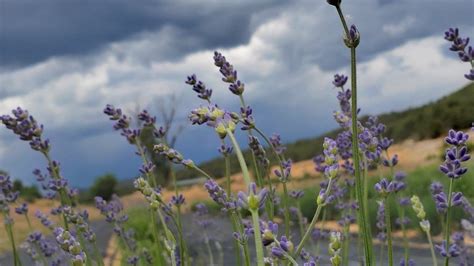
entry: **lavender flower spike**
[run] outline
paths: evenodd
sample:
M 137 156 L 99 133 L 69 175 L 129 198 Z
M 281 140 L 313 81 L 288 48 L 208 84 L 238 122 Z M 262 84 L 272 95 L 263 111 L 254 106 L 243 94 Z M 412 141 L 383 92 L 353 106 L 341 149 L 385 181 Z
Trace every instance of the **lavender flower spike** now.
M 264 204 L 265 201 L 268 194 L 268 189 L 264 188 L 257 193 L 257 188 L 256 184 L 252 182 L 249 186 L 248 193 L 248 194 L 245 193 L 241 191 L 238 194 L 238 204 L 243 208 L 251 210 L 257 210 L 261 208 Z

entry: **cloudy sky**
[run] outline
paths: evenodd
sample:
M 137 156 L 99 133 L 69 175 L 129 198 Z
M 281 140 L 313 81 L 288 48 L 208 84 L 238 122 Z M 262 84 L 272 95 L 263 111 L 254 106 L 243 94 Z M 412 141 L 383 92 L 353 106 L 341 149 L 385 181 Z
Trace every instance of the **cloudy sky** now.
M 237 108 L 238 99 L 228 91 L 212 61 L 213 50 L 220 50 L 239 72 L 239 77 L 246 85 L 245 98 L 253 106 L 257 122 L 267 133 L 280 132 L 285 141 L 315 136 L 335 127 L 330 115 L 337 105 L 331 79 L 334 73 L 348 73 L 349 55 L 341 40 L 342 30 L 335 9 L 321 0 L 272 1 L 268 0 L 219 1 L 215 0 L 127 1 L 0 0 L 0 114 L 5 114 L 17 106 L 25 107 L 46 127 L 45 133 L 53 142 L 53 157 L 62 162 L 64 175 L 75 185 L 87 186 L 95 176 L 108 172 L 116 173 L 120 178 L 130 178 L 136 174 L 139 161 L 132 155 L 133 150 L 112 127 L 101 111 L 108 102 L 129 111 L 143 106 L 155 113 L 159 110 L 158 103 L 174 94 L 179 100 L 178 119 L 184 123 L 188 111 L 202 103 L 184 82 L 187 75 L 194 73 L 214 90 L 214 101 L 229 109 Z M 466 84 L 462 76 L 470 68 L 447 51 L 448 45 L 443 39 L 443 32 L 449 27 L 459 27 L 463 34 L 474 36 L 474 2 L 470 0 L 365 0 L 343 1 L 343 9 L 350 24 L 357 24 L 362 37 L 359 49 L 360 104 L 364 113 L 375 114 L 419 105 L 447 94 Z M 41 157 L 28 149 L 28 144 L 18 140 L 2 126 L 0 130 L 0 168 L 28 182 L 32 180 L 31 170 L 46 165 Z M 178 148 L 182 153 L 198 162 L 217 156 L 218 140 L 209 128 L 188 126 L 178 141 Z

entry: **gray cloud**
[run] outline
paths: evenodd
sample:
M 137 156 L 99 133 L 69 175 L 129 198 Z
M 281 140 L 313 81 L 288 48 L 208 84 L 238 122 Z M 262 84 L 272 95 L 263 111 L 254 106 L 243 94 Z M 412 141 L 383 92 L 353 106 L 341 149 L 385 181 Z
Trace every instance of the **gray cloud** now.
M 251 24 L 252 16 L 263 10 L 276 7 L 284 1 L 234 1 L 230 2 L 200 1 L 131 1 L 124 0 L 114 1 L 80 1 L 76 0 L 70 1 L 47 0 L 43 1 L 27 1 L 5 0 L 0 3 L 1 7 L 0 30 L 0 60 L 2 67 L 16 67 L 39 62 L 53 56 L 70 55 L 79 56 L 98 49 L 109 43 L 125 39 L 142 32 L 160 30 L 166 28 L 171 28 L 177 31 L 176 41 L 183 41 L 175 53 L 167 55 L 171 57 L 177 57 L 193 50 L 219 46 L 228 47 L 246 42 L 251 35 Z M 195 40 L 188 43 L 189 38 Z
M 213 100 L 229 110 L 238 110 L 238 99 L 229 93 L 212 61 L 213 49 L 220 49 L 235 66 L 246 85 L 245 98 L 254 107 L 256 120 L 266 133 L 281 132 L 285 141 L 317 135 L 336 126 L 332 119 L 332 111 L 338 105 L 330 81 L 335 72 L 347 73 L 348 53 L 341 40 L 341 29 L 334 9 L 320 1 L 299 1 L 289 4 L 250 1 L 226 3 L 209 0 L 199 2 L 180 1 L 154 2 L 148 6 L 137 5 L 132 2 L 120 2 L 107 13 L 103 3 L 98 3 L 95 12 L 105 12 L 100 18 L 94 18 L 89 21 L 86 7 L 78 7 L 76 15 L 69 15 L 84 28 L 78 29 L 69 21 L 63 4 L 53 5 L 42 15 L 31 15 L 32 19 L 26 21 L 21 37 L 34 43 L 43 40 L 38 35 L 26 36 L 29 32 L 42 27 L 58 43 L 48 40 L 48 47 L 63 46 L 60 41 L 75 33 L 80 42 L 73 44 L 83 48 L 73 52 L 55 48 L 53 52 L 42 52 L 33 45 L 31 53 L 42 55 L 34 59 L 22 59 L 22 53 L 13 49 L 8 52 L 17 56 L 21 66 L 3 68 L 0 72 L 0 115 L 19 105 L 30 110 L 46 127 L 46 135 L 52 139 L 55 158 L 62 161 L 68 177 L 72 178 L 75 185 L 85 185 L 80 181 L 108 171 L 120 173 L 120 177 L 133 177 L 140 162 L 133 157 L 133 150 L 111 126 L 102 112 L 103 105 L 110 103 L 133 111 L 138 103 L 156 113 L 156 99 L 175 93 L 180 99 L 179 117 L 184 120 L 190 109 L 202 103 L 183 82 L 187 74 L 195 73 L 214 90 Z M 443 31 L 450 26 L 460 26 L 463 33 L 474 33 L 470 17 L 464 15 L 468 1 L 432 1 L 430 6 L 417 3 L 367 0 L 356 4 L 347 3 L 344 8 L 350 23 L 357 22 L 362 35 L 359 66 L 360 102 L 364 113 L 376 113 L 401 109 L 433 100 L 465 84 L 462 75 L 469 67 L 457 61 L 455 55 L 446 51 L 448 44 L 442 40 Z M 8 168 L 15 176 L 29 177 L 32 169 L 44 164 L 39 157 L 30 154 L 25 143 L 20 143 L 4 129 L 0 129 L 0 167 Z M 189 126 L 177 146 L 187 156 L 199 162 L 218 155 L 216 149 L 219 143 L 211 129 Z M 124 29 L 117 38 L 95 39 L 93 32 L 114 32 L 119 25 L 130 23 L 135 20 L 145 21 L 142 25 Z M 57 27 L 71 31 L 62 38 L 58 32 L 48 29 L 59 23 Z M 42 25 L 34 25 L 33 21 L 41 21 L 36 17 L 52 17 Z M 245 142 L 245 134 L 239 134 L 239 139 Z M 15 62 L 6 60 L 7 66 Z

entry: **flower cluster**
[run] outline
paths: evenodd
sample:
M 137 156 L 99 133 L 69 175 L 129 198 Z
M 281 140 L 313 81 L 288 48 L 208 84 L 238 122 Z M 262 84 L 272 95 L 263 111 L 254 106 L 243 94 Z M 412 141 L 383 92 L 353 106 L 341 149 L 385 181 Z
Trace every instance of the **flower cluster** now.
M 11 203 L 15 202 L 19 195 L 19 191 L 13 191 L 13 184 L 9 176 L 7 175 L 1 175 L 0 173 L 0 211 L 4 212 L 5 213 L 9 213 L 10 208 L 8 207 Z
M 283 161 L 281 164 L 281 166 L 282 170 L 276 169 L 274 170 L 274 174 L 279 178 L 281 182 L 287 182 L 290 175 L 292 166 L 292 162 L 290 158 L 289 160 Z
M 329 253 L 331 256 L 330 260 L 332 265 L 334 266 L 338 266 L 342 264 L 341 250 L 342 248 L 342 236 L 340 232 L 331 232 L 330 237 L 329 249 Z
M 395 180 L 389 181 L 385 177 L 378 182 L 374 185 L 374 188 L 376 192 L 385 197 L 389 195 L 391 193 L 396 193 L 404 189 L 405 187 L 405 183 L 400 181 Z
M 215 202 L 221 206 L 224 211 L 235 210 L 236 210 L 237 206 L 237 204 L 235 200 L 230 196 L 232 195 L 227 195 L 227 194 L 223 188 L 215 181 L 211 179 L 209 179 L 205 182 L 204 186 L 208 192 L 210 196 Z
M 38 257 L 42 255 L 36 253 L 38 252 L 39 250 L 43 256 L 47 258 L 48 258 L 54 255 L 57 251 L 57 247 L 46 237 L 40 232 L 39 231 L 35 231 L 31 233 L 30 233 L 27 238 L 27 251 L 33 259 L 38 259 Z
M 244 83 L 237 79 L 237 72 L 234 68 L 226 59 L 222 54 L 216 51 L 214 53 L 214 62 L 215 66 L 219 67 L 219 70 L 223 77 L 222 80 L 223 81 L 230 84 L 229 89 L 233 94 L 238 95 L 242 95 L 245 89 L 245 87 Z
M 348 48 L 356 48 L 358 45 L 360 41 L 360 34 L 358 30 L 355 25 L 351 25 L 351 26 L 347 35 L 346 33 L 343 39 L 345 44 Z
M 113 105 L 107 104 L 103 112 L 108 116 L 111 121 L 116 121 L 113 127 L 116 130 L 121 130 L 121 135 L 125 137 L 130 144 L 136 144 L 138 139 L 141 134 L 141 129 L 131 129 L 130 126 L 132 118 L 122 113 L 122 110 L 119 108 L 115 108 Z
M 474 80 L 474 49 L 472 46 L 468 46 L 469 42 L 469 37 L 463 39 L 459 34 L 459 28 L 449 28 L 445 33 L 445 40 L 451 42 L 450 50 L 457 53 L 459 58 L 461 61 L 471 63 L 471 69 L 469 73 L 464 75 L 466 79 L 470 80 Z
M 155 189 L 152 188 L 148 182 L 144 178 L 140 177 L 134 181 L 134 185 L 136 189 L 140 191 L 145 197 L 145 198 L 148 202 L 151 209 L 156 210 L 165 205 L 161 197 L 161 196 L 160 192 Z
M 251 183 L 248 188 L 248 193 L 242 192 L 244 191 L 239 191 L 238 196 L 238 202 L 239 206 L 245 209 L 253 210 L 257 210 L 263 207 L 264 204 L 268 194 L 268 189 L 266 188 L 261 189 L 257 194 L 257 187 L 255 183 Z
M 286 151 L 286 147 L 281 143 L 281 137 L 279 134 L 275 133 L 274 133 L 269 139 L 273 147 L 277 154 L 281 155 L 282 154 Z
M 260 142 L 257 137 L 251 135 L 248 137 L 249 141 L 248 144 L 250 149 L 253 153 L 257 159 L 260 165 L 266 168 L 269 166 L 270 162 L 268 158 L 267 157 L 266 152 L 264 148 L 260 143 Z
M 154 151 L 158 152 L 159 154 L 163 155 L 170 161 L 176 164 L 181 164 L 187 167 L 191 168 L 195 165 L 193 161 L 188 159 L 184 159 L 182 155 L 177 151 L 173 149 L 162 143 L 161 143 L 154 146 Z
M 186 81 L 184 82 L 187 84 L 192 86 L 193 91 L 195 91 L 198 95 L 198 97 L 209 102 L 212 95 L 212 89 L 208 89 L 205 84 L 201 81 L 198 81 L 195 74 L 190 75 L 192 76 L 188 76 Z
M 208 106 L 201 106 L 191 111 L 190 115 L 188 117 L 192 124 L 196 124 L 200 125 L 205 124 L 211 127 L 213 127 L 221 139 L 224 139 L 227 135 L 227 129 L 234 133 L 236 125 L 239 121 L 239 117 L 236 113 L 232 113 L 224 110 L 220 108 L 216 105 L 209 104 Z
M 377 210 L 376 219 L 376 226 L 379 231 L 377 235 L 377 239 L 382 242 L 385 242 L 387 237 L 386 232 L 385 234 L 386 229 L 385 214 L 385 205 L 383 201 L 377 201 L 378 206 Z
M 440 166 L 440 170 L 447 176 L 450 178 L 457 179 L 459 178 L 467 172 L 467 168 L 463 167 L 462 163 L 467 161 L 470 159 L 470 155 L 467 149 L 466 143 L 469 137 L 469 135 L 461 131 L 450 130 L 449 135 L 445 138 L 445 142 L 451 146 L 446 150 L 445 157 L 445 162 Z
M 75 225 L 75 227 L 78 232 L 79 233 L 83 234 L 84 238 L 91 242 L 95 241 L 96 237 L 95 233 L 92 230 L 89 225 L 89 215 L 88 213 L 85 209 L 81 212 L 77 212 L 69 206 L 63 206 L 62 210 L 68 222 Z
M 247 107 L 241 107 L 240 110 L 241 121 L 243 125 L 241 128 L 241 130 L 250 130 L 254 128 L 255 128 L 255 121 L 252 114 L 253 113 L 253 109 L 249 106 L 245 106 Z
M 43 153 L 47 153 L 50 148 L 50 144 L 48 139 L 43 139 L 42 135 L 43 133 L 43 125 L 40 125 L 33 116 L 29 115 L 28 111 L 19 107 L 15 108 L 17 109 L 12 110 L 13 117 L 9 115 L 0 116 L 0 121 L 5 125 L 7 129 L 11 130 L 14 134 L 18 135 L 21 140 L 29 142 L 30 146 L 33 150 L 39 151 Z
M 86 255 L 82 248 L 80 244 L 76 239 L 69 231 L 65 230 L 61 227 L 58 227 L 54 230 L 54 234 L 57 242 L 62 249 L 70 255 L 70 261 L 73 266 L 80 266 L 85 265 L 86 261 Z
M 39 219 L 43 226 L 44 226 L 50 229 L 50 230 L 54 230 L 55 226 L 55 223 L 51 220 L 49 219 L 48 215 L 44 213 L 39 210 L 36 210 L 35 215 L 35 217 Z
M 275 257 L 279 259 L 283 259 L 287 258 L 287 256 L 293 252 L 294 246 L 292 242 L 285 236 L 281 236 L 280 240 L 275 242 L 271 249 L 271 254 Z
M 426 215 L 423 204 L 421 202 L 418 196 L 414 195 L 410 200 L 411 200 L 413 210 L 414 210 L 417 216 L 420 220 L 420 226 L 424 232 L 428 233 L 430 232 L 430 223 L 427 219 L 426 221 Z

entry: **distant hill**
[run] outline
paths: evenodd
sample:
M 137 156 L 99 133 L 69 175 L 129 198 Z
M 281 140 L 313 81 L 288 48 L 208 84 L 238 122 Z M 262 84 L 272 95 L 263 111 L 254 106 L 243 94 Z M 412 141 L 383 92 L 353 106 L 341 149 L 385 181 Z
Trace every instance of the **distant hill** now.
M 469 128 L 474 120 L 474 83 L 470 83 L 461 89 L 434 102 L 431 102 L 420 107 L 410 108 L 404 111 L 387 113 L 378 116 L 380 121 L 387 126 L 387 135 L 391 138 L 398 142 L 411 138 L 412 139 L 419 140 L 438 137 L 445 134 L 450 128 L 459 129 Z M 286 156 L 294 161 L 306 160 L 311 158 L 322 151 L 322 143 L 325 136 L 333 137 L 337 135 L 338 130 L 334 130 L 314 138 L 298 140 L 298 141 L 286 144 L 287 147 Z M 224 175 L 224 163 L 222 158 L 217 158 L 200 164 L 199 166 L 216 177 L 220 177 Z M 197 173 L 186 169 L 178 171 L 178 179 L 184 179 L 195 177 Z M 232 173 L 241 171 L 235 157 L 231 161 L 231 169 Z M 250 161 L 250 150 L 245 150 L 244 155 L 249 163 Z M 362 121 L 368 117 L 361 117 Z M 273 159 L 269 151 L 267 154 Z

